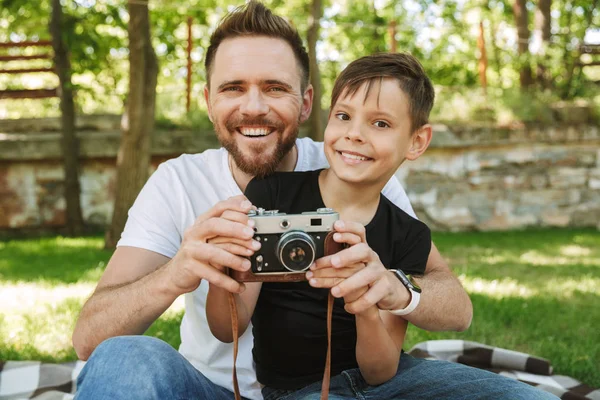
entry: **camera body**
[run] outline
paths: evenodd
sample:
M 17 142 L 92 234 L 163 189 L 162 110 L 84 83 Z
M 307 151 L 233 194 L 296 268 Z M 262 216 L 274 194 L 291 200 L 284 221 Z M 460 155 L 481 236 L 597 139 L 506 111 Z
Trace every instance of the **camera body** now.
M 259 209 L 255 211 L 251 210 L 248 215 L 255 223 L 255 232 L 254 239 L 261 243 L 261 249 L 250 257 L 251 265 L 250 272 L 257 276 L 272 276 L 294 274 L 299 274 L 303 276 L 315 260 L 325 255 L 325 240 L 327 236 L 333 229 L 333 225 L 339 218 L 339 214 L 330 208 L 321 208 L 314 211 L 297 214 L 291 214 L 281 213 L 276 210 Z

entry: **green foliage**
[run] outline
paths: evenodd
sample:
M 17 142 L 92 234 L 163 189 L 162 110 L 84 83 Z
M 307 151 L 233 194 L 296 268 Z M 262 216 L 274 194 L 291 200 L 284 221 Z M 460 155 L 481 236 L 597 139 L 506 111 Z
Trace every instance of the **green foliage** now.
M 406 2 L 387 0 L 375 1 L 325 0 L 320 39 L 317 48 L 323 84 L 322 108 L 327 108 L 334 79 L 350 61 L 364 55 L 389 50 L 392 42 L 388 28 L 390 21 L 396 21 L 395 42 L 399 51 L 408 51 L 418 57 L 436 85 L 451 88 L 459 86 L 472 91 L 478 87 L 478 50 L 476 45 L 479 22 L 483 21 L 489 65 L 487 74 L 490 91 L 518 88 L 518 68 L 522 62 L 530 63 L 535 73 L 539 64 L 545 66 L 551 97 L 570 100 L 597 96 L 598 89 L 593 90 L 590 81 L 600 79 L 595 69 L 589 68 L 583 72 L 575 64 L 579 57 L 579 46 L 589 28 L 600 26 L 600 7 L 593 0 L 552 0 L 552 39 L 546 49 L 533 39 L 535 2 L 528 2 L 531 32 L 531 55 L 517 59 L 512 3 L 507 0 L 417 0 Z M 63 0 L 65 19 L 64 35 L 71 52 L 79 112 L 120 112 L 128 89 L 127 4 L 116 0 Z M 241 0 L 192 0 L 184 4 L 155 0 L 150 0 L 150 10 L 154 48 L 159 58 L 158 98 L 157 114 L 162 121 L 184 119 L 187 34 L 186 18 L 193 17 L 192 100 L 202 108 L 202 90 L 205 81 L 203 61 L 210 34 L 220 19 L 235 6 L 242 4 Z M 0 41 L 48 38 L 49 0 L 26 2 L 14 0 L 0 0 Z M 292 22 L 305 38 L 310 18 L 310 0 L 265 0 L 265 4 Z M 37 107 L 10 101 L 0 109 L 0 116 L 17 117 L 21 115 L 56 115 L 56 103 L 40 101 L 33 102 Z M 32 85 L 25 76 L 0 76 L 0 87 L 17 88 Z M 524 112 L 524 120 L 547 120 L 542 111 L 531 104 Z M 473 112 L 473 116 L 487 120 L 501 116 L 501 111 L 489 112 L 482 109 L 483 113 Z M 56 77 L 41 75 L 35 79 L 50 87 L 56 86 Z M 510 94 L 509 103 L 529 105 Z M 533 91 L 544 92 L 539 84 Z

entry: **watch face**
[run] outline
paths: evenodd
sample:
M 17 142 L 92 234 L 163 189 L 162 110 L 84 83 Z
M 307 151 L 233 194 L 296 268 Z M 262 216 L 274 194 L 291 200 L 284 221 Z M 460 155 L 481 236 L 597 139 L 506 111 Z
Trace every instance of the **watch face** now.
M 410 275 L 406 275 L 410 283 L 415 291 L 421 293 L 421 289 L 418 285 L 414 279 L 412 275 L 408 274 Z
M 392 271 L 394 272 L 394 273 L 402 283 L 402 284 L 410 290 L 412 290 L 416 292 L 421 293 L 421 289 L 416 283 L 411 275 L 407 275 L 402 271 L 398 269 Z

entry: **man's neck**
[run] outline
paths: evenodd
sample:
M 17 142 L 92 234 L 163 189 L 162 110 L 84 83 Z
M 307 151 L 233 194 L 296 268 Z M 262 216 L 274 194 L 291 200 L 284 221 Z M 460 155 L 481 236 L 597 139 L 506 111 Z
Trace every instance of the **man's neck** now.
M 379 205 L 381 189 L 384 188 L 377 185 L 359 185 L 342 181 L 335 175 L 331 169 L 327 169 L 322 171 L 319 177 L 319 183 L 321 195 L 324 203 L 327 207 L 332 208 L 340 214 L 340 218 L 359 222 L 365 225 L 371 221 L 375 214 Z
M 247 174 L 240 170 L 237 166 L 231 155 L 228 155 L 229 159 L 229 166 L 234 180 L 242 192 L 244 192 L 248 184 L 254 177 L 253 175 Z M 282 160 L 278 166 L 277 171 L 284 171 L 288 172 L 294 170 L 297 163 L 298 157 L 298 153 L 297 146 L 295 145 Z

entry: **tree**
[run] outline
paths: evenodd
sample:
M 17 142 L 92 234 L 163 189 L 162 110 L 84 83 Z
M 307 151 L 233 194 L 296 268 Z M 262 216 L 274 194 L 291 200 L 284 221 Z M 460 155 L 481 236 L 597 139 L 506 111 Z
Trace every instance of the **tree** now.
M 117 182 L 113 215 L 111 225 L 106 233 L 105 248 L 114 248 L 125 225 L 128 211 L 148 177 L 150 162 L 151 137 L 154 125 L 156 90 L 158 71 L 158 62 L 151 41 L 149 12 L 147 1 L 129 2 L 128 7 L 130 20 L 128 25 L 129 47 L 129 92 L 126 104 L 126 117 L 123 124 L 121 142 L 117 159 Z
M 75 236 L 83 232 L 84 225 L 81 208 L 80 199 L 79 168 L 78 158 L 79 154 L 79 146 L 75 126 L 75 109 L 71 79 L 71 68 L 68 50 L 63 39 L 63 18 L 60 0 L 52 0 L 52 11 L 49 26 L 53 46 L 55 71 L 59 79 L 59 89 L 62 132 L 61 144 L 63 156 L 63 165 L 65 178 L 64 191 L 66 202 L 66 222 L 68 235 Z
M 321 102 L 322 98 L 322 90 L 321 79 L 317 57 L 316 48 L 319 35 L 320 21 L 323 14 L 323 5 L 321 0 L 312 0 L 311 11 L 311 15 L 309 18 L 309 25 L 307 34 L 308 50 L 310 61 L 310 80 L 314 90 L 313 97 L 313 109 L 310 124 L 310 135 L 314 140 L 323 141 L 324 126 L 322 116 Z
M 536 76 L 538 82 L 543 89 L 548 88 L 550 84 L 549 78 L 547 75 L 547 65 L 549 60 L 547 58 L 551 37 L 551 6 L 552 0 L 539 0 L 535 16 L 535 32 L 539 35 L 540 43 L 540 48 Z
M 529 43 L 530 33 L 528 23 L 528 19 L 527 0 L 515 0 L 513 4 L 513 11 L 517 30 L 518 42 L 519 65 L 520 85 L 522 89 L 527 89 L 532 85 L 533 81 L 529 57 Z

